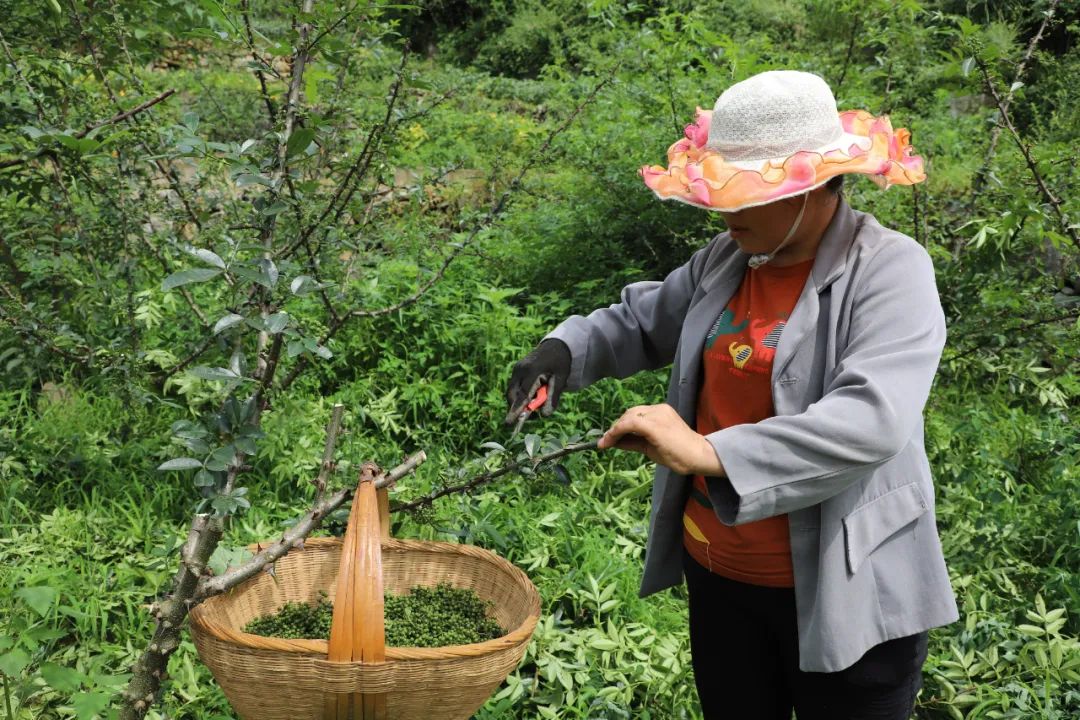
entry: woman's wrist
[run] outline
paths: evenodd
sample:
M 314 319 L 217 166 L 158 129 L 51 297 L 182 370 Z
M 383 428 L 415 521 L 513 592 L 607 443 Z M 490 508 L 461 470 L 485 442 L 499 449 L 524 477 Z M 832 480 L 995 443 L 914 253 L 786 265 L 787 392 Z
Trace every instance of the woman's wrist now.
M 714 447 L 705 436 L 698 435 L 700 442 L 698 450 L 698 460 L 696 464 L 696 474 L 708 477 L 725 477 L 726 475 L 722 462 Z

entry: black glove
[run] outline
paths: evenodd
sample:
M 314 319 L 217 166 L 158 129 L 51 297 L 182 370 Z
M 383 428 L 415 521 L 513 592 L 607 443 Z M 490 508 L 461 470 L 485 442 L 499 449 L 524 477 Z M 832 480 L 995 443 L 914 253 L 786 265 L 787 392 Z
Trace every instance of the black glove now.
M 543 341 L 530 353 L 514 366 L 507 388 L 506 395 L 509 411 L 505 421 L 508 426 L 515 423 L 525 406 L 535 395 L 541 385 L 548 384 L 548 397 L 541 409 L 543 416 L 549 416 L 556 409 L 561 395 L 566 385 L 571 366 L 571 354 L 569 348 L 563 341 L 552 338 Z

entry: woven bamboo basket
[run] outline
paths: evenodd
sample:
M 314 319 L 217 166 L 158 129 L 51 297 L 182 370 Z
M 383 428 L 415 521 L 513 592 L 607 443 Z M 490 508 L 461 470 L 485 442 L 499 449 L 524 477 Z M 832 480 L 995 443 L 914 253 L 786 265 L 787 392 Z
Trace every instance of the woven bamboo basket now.
M 199 654 L 242 720 L 457 720 L 471 717 L 519 664 L 539 618 L 540 602 L 536 588 L 522 571 L 494 553 L 472 546 L 438 542 L 395 540 L 379 529 L 378 509 L 361 528 L 356 527 L 364 481 L 360 482 L 346 538 L 312 538 L 276 562 L 275 577 L 265 573 L 193 608 L 190 617 L 191 634 Z M 416 586 L 433 586 L 442 582 L 472 590 L 493 605 L 493 616 L 507 634 L 481 643 L 434 648 L 382 647 L 382 590 L 401 595 Z M 270 638 L 242 632 L 243 625 L 258 616 L 274 612 L 288 601 L 316 602 L 321 590 L 328 593 L 335 609 L 330 641 Z M 383 527 L 388 527 L 385 490 L 379 490 Z M 342 642 L 368 648 L 341 655 Z M 378 602 L 351 602 L 365 594 Z M 362 544 L 370 543 L 366 557 Z M 340 644 L 335 657 L 333 643 Z

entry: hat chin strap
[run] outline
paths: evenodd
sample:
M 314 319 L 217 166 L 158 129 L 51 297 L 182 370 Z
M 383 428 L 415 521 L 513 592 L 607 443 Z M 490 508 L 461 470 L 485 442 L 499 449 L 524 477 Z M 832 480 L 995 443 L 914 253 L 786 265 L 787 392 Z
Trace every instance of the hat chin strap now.
M 807 205 L 809 193 L 805 193 L 803 202 L 801 208 L 788 232 L 780 244 L 769 253 L 761 253 L 752 255 L 748 262 L 750 268 L 755 269 L 771 261 L 775 256 L 792 238 L 795 234 L 803 218 Z

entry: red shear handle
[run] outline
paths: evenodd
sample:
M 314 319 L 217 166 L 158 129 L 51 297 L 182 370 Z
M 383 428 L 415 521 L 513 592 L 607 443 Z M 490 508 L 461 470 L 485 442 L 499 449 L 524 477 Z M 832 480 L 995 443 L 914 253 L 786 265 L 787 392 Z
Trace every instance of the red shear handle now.
M 540 408 L 546 401 L 548 396 L 548 389 L 546 384 L 540 386 L 534 398 L 530 401 L 526 407 L 529 412 L 533 412 Z

